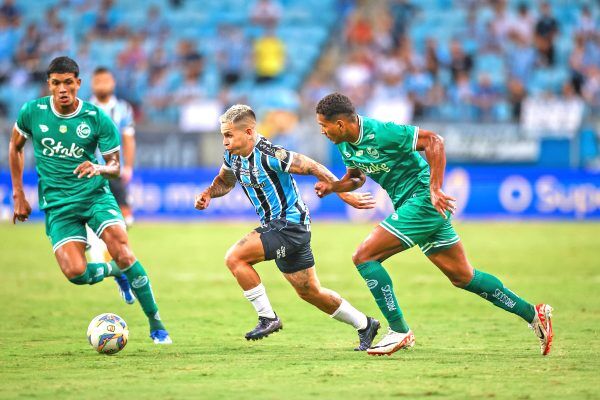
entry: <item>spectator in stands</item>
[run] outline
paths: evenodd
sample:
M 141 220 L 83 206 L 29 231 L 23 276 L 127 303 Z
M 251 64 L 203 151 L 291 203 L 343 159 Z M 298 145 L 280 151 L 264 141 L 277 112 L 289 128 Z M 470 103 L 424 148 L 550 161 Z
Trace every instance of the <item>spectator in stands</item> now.
M 284 42 L 275 35 L 274 29 L 271 28 L 266 31 L 264 35 L 255 40 L 253 47 L 254 69 L 256 82 L 260 84 L 270 82 L 278 78 L 284 70 L 286 63 L 286 50 Z
M 250 18 L 252 23 L 263 27 L 267 29 L 273 28 L 277 26 L 282 14 L 282 7 L 276 0 L 259 0 L 250 8 Z
M 102 0 L 98 8 L 95 12 L 95 17 L 94 24 L 89 34 L 91 39 L 110 39 L 124 36 L 128 33 L 126 27 L 122 26 L 118 26 L 118 13 L 114 8 L 113 0 Z
M 553 66 L 555 62 L 555 39 L 559 29 L 558 21 L 553 17 L 550 5 L 547 1 L 541 4 L 541 15 L 536 24 L 535 31 L 535 42 L 539 57 L 540 64 L 544 66 Z
M 356 8 L 349 17 L 346 25 L 345 36 L 346 44 L 351 48 L 358 46 L 368 46 L 373 42 L 374 36 L 373 27 L 371 22 L 368 17 L 364 12 L 362 8 Z
M 408 66 L 408 72 L 405 78 L 406 88 L 409 98 L 412 102 L 414 107 L 413 112 L 415 117 L 422 117 L 429 102 L 431 90 L 434 88 L 434 81 L 431 75 L 423 68 L 421 63 L 413 63 Z
M 173 103 L 178 106 L 184 106 L 201 100 L 206 97 L 205 91 L 203 87 L 201 79 L 203 70 L 198 68 L 194 65 L 187 67 L 184 73 L 184 80 L 175 91 L 173 95 Z
M 514 47 L 506 57 L 506 61 L 509 77 L 517 79 L 521 82 L 527 82 L 530 78 L 534 70 L 537 57 L 535 49 L 528 43 L 526 38 L 521 35 L 516 35 L 514 38 Z
M 493 8 L 493 16 L 491 20 L 493 32 L 495 39 L 502 47 L 506 42 L 513 26 L 513 20 L 511 16 L 507 10 L 506 4 L 506 0 L 493 0 L 491 1 Z
M 453 39 L 450 44 L 450 57 L 449 66 L 452 76 L 453 80 L 456 81 L 457 77 L 460 73 L 464 73 L 469 74 L 473 66 L 473 60 L 471 55 L 465 53 L 465 52 L 460 41 L 456 39 Z
M 509 80 L 507 86 L 508 98 L 511 108 L 511 116 L 514 121 L 519 121 L 521 117 L 522 104 L 526 96 L 526 92 L 524 84 L 519 80 L 515 78 Z
M 600 66 L 596 65 L 590 68 L 587 72 L 586 80 L 581 90 L 582 95 L 585 100 L 593 107 L 593 112 L 597 115 L 598 111 L 600 111 Z
M 170 116 L 168 109 L 172 102 L 171 89 L 167 77 L 167 68 L 160 69 L 155 69 L 150 72 L 147 90 L 143 99 L 143 109 L 145 113 L 144 118 L 151 121 L 156 120 L 164 122 L 168 120 Z
M 159 41 L 151 52 L 148 58 L 148 66 L 149 74 L 153 74 L 153 71 L 165 69 L 170 66 L 170 60 L 169 55 L 165 49 L 166 47 L 163 41 Z
M 448 96 L 454 107 L 457 113 L 453 118 L 460 120 L 472 120 L 474 116 L 472 105 L 473 106 L 475 94 L 475 89 L 470 79 L 469 74 L 465 71 L 457 71 L 455 81 L 448 90 Z
M 431 37 L 426 40 L 425 51 L 425 68 L 428 73 L 436 80 L 439 72 L 440 62 L 438 54 L 438 50 L 437 41 Z
M 398 39 L 404 37 L 406 33 L 406 29 L 410 24 L 410 23 L 416 15 L 419 9 L 409 0 L 391 0 L 390 3 L 390 15 L 394 18 L 393 37 Z
M 478 45 L 478 51 L 481 53 L 499 53 L 503 51 L 503 47 L 494 31 L 494 27 L 492 21 L 486 21 L 484 28 L 477 37 Z
M 196 69 L 204 64 L 204 57 L 199 51 L 197 45 L 194 41 L 187 39 L 183 39 L 178 42 L 176 53 L 176 59 L 175 63 L 181 68 L 185 69 L 189 68 L 191 64 L 195 64 Z
M 147 56 L 145 51 L 143 48 L 143 38 L 139 35 L 132 35 L 129 40 L 127 46 L 117 56 L 119 64 L 122 68 L 134 71 L 146 68 L 147 64 Z
M 588 5 L 584 5 L 582 8 L 576 24 L 576 33 L 583 36 L 585 40 L 592 40 L 598 33 L 598 29 L 597 22 L 593 16 L 590 9 Z
M 218 68 L 221 74 L 221 83 L 227 88 L 240 80 L 248 64 L 249 54 L 249 45 L 244 33 L 239 27 L 232 25 L 221 25 L 218 30 L 218 39 L 216 43 L 216 57 Z
M 52 59 L 61 55 L 68 54 L 70 50 L 74 48 L 74 43 L 73 38 L 65 29 L 65 25 L 62 21 L 56 20 L 48 32 L 44 34 L 43 40 L 41 44 L 41 52 L 45 60 L 43 60 L 44 65 L 48 59 Z
M 14 4 L 14 0 L 5 0 L 0 7 L 0 17 L 5 18 L 8 24 L 14 27 L 18 27 L 20 25 L 21 13 L 17 6 Z
M 486 122 L 492 121 L 494 117 L 493 111 L 494 107 L 501 98 L 500 93 L 497 88 L 493 84 L 489 75 L 484 73 L 478 77 L 478 82 L 475 88 L 473 98 L 473 103 L 476 108 L 477 116 L 478 120 Z
M 535 20 L 533 16 L 530 12 L 527 3 L 520 3 L 518 6 L 518 12 L 511 25 L 510 30 L 510 34 L 514 41 L 519 38 L 527 44 L 531 44 L 533 40 L 533 35 L 535 27 Z
M 17 44 L 17 38 L 18 38 L 16 29 L 11 25 L 8 19 L 4 16 L 0 14 L 0 84 L 9 78 L 12 67 L 12 57 Z
M 145 35 L 147 39 L 154 40 L 159 40 L 164 39 L 169 32 L 169 27 L 166 21 L 161 17 L 160 10 L 156 5 L 151 5 L 148 9 L 145 23 L 143 27 L 141 32 Z

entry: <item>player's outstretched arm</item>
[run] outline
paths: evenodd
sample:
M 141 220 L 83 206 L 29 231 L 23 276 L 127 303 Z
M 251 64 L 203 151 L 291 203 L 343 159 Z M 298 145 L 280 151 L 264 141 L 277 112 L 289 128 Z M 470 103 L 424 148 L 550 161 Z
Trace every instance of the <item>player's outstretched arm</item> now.
M 13 130 L 9 146 L 9 166 L 11 175 L 14 204 L 13 222 L 14 224 L 18 220 L 22 222 L 27 220 L 32 210 L 25 196 L 23 185 L 24 155 L 24 147 L 27 139 L 19 133 L 15 127 Z
M 333 182 L 326 182 L 320 181 L 315 186 L 316 193 L 319 197 L 323 197 L 331 193 L 336 193 L 351 192 L 363 186 L 366 180 L 366 177 L 360 169 L 348 168 L 346 174 L 341 178 L 343 179 Z
M 78 175 L 79 179 L 85 177 L 90 178 L 94 176 L 100 175 L 108 179 L 114 179 L 119 177 L 120 173 L 120 166 L 119 151 L 115 151 L 111 153 L 103 155 L 106 164 L 104 165 L 95 164 L 89 161 L 85 161 L 77 166 L 73 173 Z
M 222 166 L 218 174 L 214 179 L 211 185 L 200 194 L 195 196 L 195 208 L 199 210 L 205 210 L 209 205 L 211 198 L 221 197 L 227 194 L 235 187 L 236 181 L 236 177 L 232 170 Z
M 360 187 L 364 183 L 364 179 L 360 184 L 352 178 L 347 178 L 348 172 L 341 181 L 330 171 L 323 165 L 302 154 L 295 153 L 289 171 L 291 173 L 303 175 L 314 175 L 319 181 L 315 186 L 315 190 L 320 198 L 332 192 L 336 192 L 343 201 L 355 208 L 360 209 L 369 209 L 374 208 L 376 202 L 370 193 L 346 193 L 354 190 Z M 325 194 L 320 187 L 334 188 L 338 190 L 330 190 Z
M 446 218 L 446 210 L 454 214 L 455 208 L 455 198 L 447 195 L 442 191 L 446 161 L 445 150 L 443 140 L 440 136 L 431 131 L 419 130 L 417 140 L 416 149 L 420 151 L 424 151 L 430 167 L 430 187 L 431 201 L 433 205 L 440 214 Z

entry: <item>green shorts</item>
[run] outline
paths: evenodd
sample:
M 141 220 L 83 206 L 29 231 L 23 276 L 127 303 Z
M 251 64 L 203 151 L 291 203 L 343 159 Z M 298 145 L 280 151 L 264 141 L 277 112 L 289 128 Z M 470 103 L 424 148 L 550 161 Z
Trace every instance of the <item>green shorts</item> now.
M 415 244 L 419 246 L 424 254 L 427 255 L 446 249 L 459 242 L 460 238 L 454 230 L 451 223 L 451 214 L 447 212 L 448 218 L 444 219 L 431 204 L 430 196 L 428 191 L 424 190 L 416 193 L 402 204 L 396 211 L 379 224 L 381 226 L 395 236 L 399 238 L 404 245 L 406 249 L 413 247 Z
M 125 226 L 123 217 L 113 195 L 111 194 L 103 194 L 86 203 L 75 203 L 45 210 L 45 217 L 46 233 L 52 243 L 54 253 L 61 246 L 70 241 L 75 241 L 87 243 L 86 223 L 99 238 L 102 233 L 108 226 L 115 225 L 120 225 Z

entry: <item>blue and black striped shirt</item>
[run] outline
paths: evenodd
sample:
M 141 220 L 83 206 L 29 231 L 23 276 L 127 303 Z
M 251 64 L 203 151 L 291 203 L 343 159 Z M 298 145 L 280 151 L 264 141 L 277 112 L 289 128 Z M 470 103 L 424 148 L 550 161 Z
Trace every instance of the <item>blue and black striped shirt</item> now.
M 310 223 L 309 211 L 301 198 L 295 181 L 292 175 L 288 172 L 293 160 L 293 153 L 271 143 L 260 135 L 251 154 L 247 158 L 224 151 L 224 168 L 232 170 L 245 193 L 253 205 L 263 225 L 275 219 L 284 219 L 291 222 L 307 225 Z

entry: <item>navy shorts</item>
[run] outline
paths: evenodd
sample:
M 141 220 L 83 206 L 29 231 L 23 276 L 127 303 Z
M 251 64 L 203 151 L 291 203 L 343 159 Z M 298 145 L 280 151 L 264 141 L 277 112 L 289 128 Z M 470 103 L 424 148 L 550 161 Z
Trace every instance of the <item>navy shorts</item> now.
M 120 177 L 115 179 L 109 179 L 109 186 L 112 193 L 119 206 L 129 206 L 128 197 L 128 192 L 127 187 L 121 179 Z
M 269 222 L 265 225 L 255 229 L 260 235 L 265 254 L 265 260 L 274 260 L 281 272 L 286 273 L 293 273 L 313 267 L 315 263 L 310 243 L 311 238 L 310 225 L 306 225 L 290 222 L 284 219 L 277 219 Z

